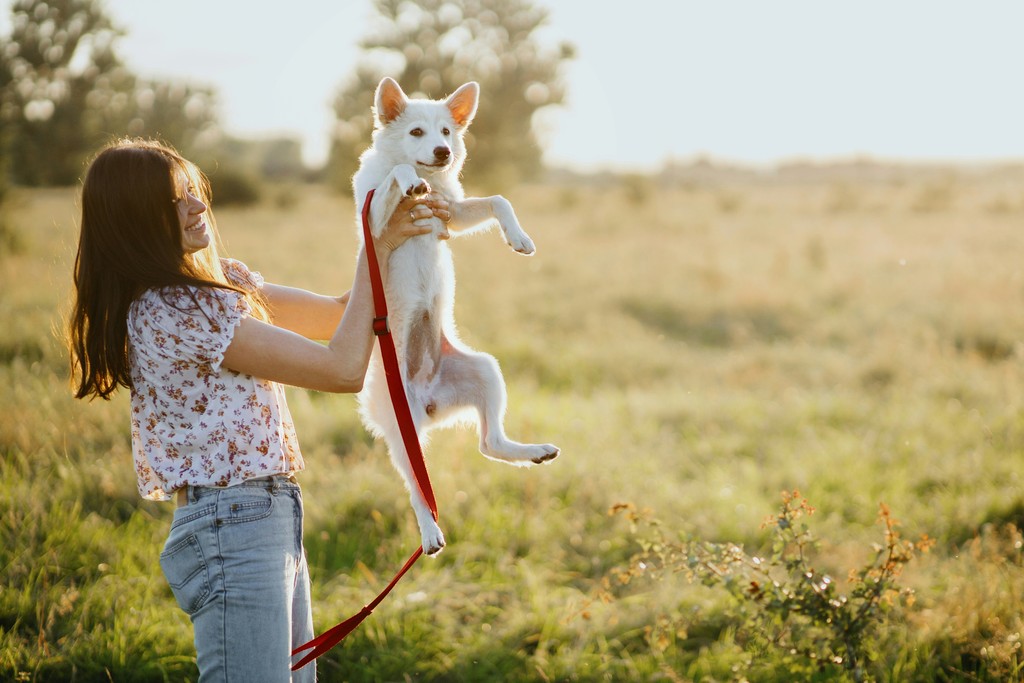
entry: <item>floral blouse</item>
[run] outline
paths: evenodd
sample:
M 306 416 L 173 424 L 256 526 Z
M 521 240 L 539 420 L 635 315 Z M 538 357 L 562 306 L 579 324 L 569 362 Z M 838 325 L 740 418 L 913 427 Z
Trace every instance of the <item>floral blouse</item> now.
M 239 322 L 251 312 L 244 296 L 235 291 L 215 288 L 169 287 L 148 290 L 132 303 L 128 316 L 129 359 L 133 388 L 131 392 L 131 423 L 133 454 L 139 492 L 146 499 L 167 500 L 174 490 L 185 485 L 228 486 L 253 478 L 302 470 L 304 466 L 282 385 L 221 367 L 221 361 Z M 221 262 L 229 282 L 250 291 L 263 287 L 263 278 L 238 261 L 225 259 Z

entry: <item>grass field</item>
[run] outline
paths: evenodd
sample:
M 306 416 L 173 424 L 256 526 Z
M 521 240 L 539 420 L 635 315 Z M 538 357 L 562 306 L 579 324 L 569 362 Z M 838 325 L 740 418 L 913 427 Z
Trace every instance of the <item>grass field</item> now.
M 651 508 L 666 528 L 689 537 L 763 547 L 769 537 L 761 522 L 776 510 L 782 490 L 799 489 L 818 510 L 809 522 L 822 540 L 815 559 L 839 580 L 872 554 L 879 502 L 889 505 L 908 539 L 927 533 L 937 545 L 908 564 L 899 582 L 917 593 L 914 603 L 894 606 L 882 620 L 869 675 L 881 681 L 1022 681 L 1024 465 L 1024 169 L 794 168 L 772 173 L 730 173 L 699 166 L 657 179 L 637 176 L 508 188 L 505 192 L 539 247 L 535 258 L 517 257 L 492 233 L 452 243 L 459 275 L 457 315 L 465 341 L 499 358 L 510 390 L 508 431 L 514 438 L 557 442 L 563 455 L 548 466 L 520 471 L 482 459 L 470 431 L 438 433 L 426 451 L 449 547 L 437 559 L 421 561 L 361 628 L 319 662 L 322 681 L 738 681 L 845 680 L 840 666 L 797 675 L 785 653 L 751 649 L 741 610 L 724 591 L 670 578 L 638 585 L 578 616 L 606 575 L 637 551 L 637 538 L 608 508 L 624 501 Z M 170 505 L 139 501 L 131 467 L 127 396 L 89 404 L 70 399 L 66 357 L 58 337 L 68 299 L 77 219 L 74 189 L 17 191 L 10 217 L 16 233 L 0 259 L 0 679 L 32 681 L 194 681 L 189 621 L 176 607 L 156 562 L 172 512 Z M 352 397 L 288 390 L 309 471 L 303 476 L 317 630 L 336 624 L 372 598 L 419 542 L 416 527 L 398 476 L 358 422 Z M 317 187 L 271 189 L 260 206 L 217 213 L 228 252 L 276 282 L 339 294 L 350 281 L 356 247 L 351 202 Z M 670 643 L 653 643 L 650 628 L 661 620 L 676 627 Z

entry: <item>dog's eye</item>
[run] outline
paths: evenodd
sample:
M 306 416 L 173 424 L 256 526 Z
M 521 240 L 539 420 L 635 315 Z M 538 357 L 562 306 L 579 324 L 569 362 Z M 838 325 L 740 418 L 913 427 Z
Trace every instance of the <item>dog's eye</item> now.
M 410 131 L 410 135 L 411 135 L 415 137 L 420 137 L 424 135 L 424 131 L 420 128 L 415 128 Z
M 449 128 L 445 127 L 442 130 L 443 135 L 447 136 L 450 135 L 450 131 Z

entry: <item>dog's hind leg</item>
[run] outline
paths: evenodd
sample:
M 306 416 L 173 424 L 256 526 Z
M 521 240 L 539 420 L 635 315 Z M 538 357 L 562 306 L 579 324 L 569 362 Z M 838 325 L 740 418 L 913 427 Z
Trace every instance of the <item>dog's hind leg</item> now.
M 423 550 L 428 555 L 435 555 L 445 547 L 444 536 L 420 490 L 411 466 L 407 450 L 391 404 L 385 381 L 381 372 L 378 382 L 367 388 L 377 394 L 363 405 L 364 418 L 373 425 L 373 431 L 385 440 L 393 465 L 402 477 L 410 496 L 410 500 L 421 534 Z M 422 434 L 421 427 L 426 417 L 421 408 L 411 404 L 411 410 L 417 434 Z
M 486 457 L 513 465 L 528 466 L 549 461 L 558 456 L 560 450 L 552 444 L 525 444 L 511 440 L 505 435 L 503 423 L 507 401 L 507 393 L 504 381 L 496 360 L 486 353 L 454 348 L 446 339 L 442 339 L 442 352 L 438 380 L 433 395 L 433 403 L 427 406 L 427 413 L 442 417 L 447 413 L 464 408 L 475 408 L 479 422 L 480 450 Z

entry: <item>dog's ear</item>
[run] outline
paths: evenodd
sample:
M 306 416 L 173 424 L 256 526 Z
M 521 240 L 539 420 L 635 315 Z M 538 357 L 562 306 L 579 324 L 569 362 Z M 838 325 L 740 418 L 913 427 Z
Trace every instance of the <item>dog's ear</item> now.
M 408 104 L 408 100 L 398 83 L 389 77 L 384 77 L 378 85 L 375 96 L 375 112 L 379 122 L 383 124 L 388 124 L 400 116 Z
M 469 82 L 457 89 L 445 102 L 451 113 L 456 124 L 461 128 L 468 126 L 471 122 L 477 110 L 479 95 L 479 85 L 475 82 Z

